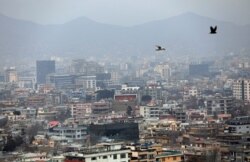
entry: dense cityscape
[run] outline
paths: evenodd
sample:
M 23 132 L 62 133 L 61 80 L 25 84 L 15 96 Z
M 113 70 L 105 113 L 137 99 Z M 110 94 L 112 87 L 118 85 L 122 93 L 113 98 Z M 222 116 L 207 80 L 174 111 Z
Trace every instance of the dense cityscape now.
M 129 0 L 119 3 L 113 0 L 92 1 L 45 0 L 41 1 L 23 0 L 0 0 L 0 142 L 0 162 L 250 162 L 250 42 L 249 1 L 221 0 L 216 8 L 217 1 L 211 0 L 204 3 L 198 0 L 189 0 L 190 4 L 185 1 L 175 0 L 155 1 L 141 0 L 135 1 Z M 216 16 L 214 10 L 221 14 Z
M 62 67 L 60 62 L 53 60 L 37 60 L 35 66 L 20 70 L 16 67 L 9 67 L 4 70 L 1 76 L 1 91 L 0 95 L 1 113 L 0 145 L 2 161 L 50 161 L 54 162 L 110 161 L 234 161 L 249 161 L 250 119 L 250 109 L 249 105 L 250 97 L 250 60 L 249 56 L 232 55 L 220 60 L 196 62 L 189 61 L 183 62 L 176 62 L 168 58 L 165 51 L 157 51 L 154 59 L 143 59 L 140 64 L 132 64 L 137 58 L 133 58 L 129 61 L 120 63 L 88 61 L 84 59 L 71 60 L 69 67 Z

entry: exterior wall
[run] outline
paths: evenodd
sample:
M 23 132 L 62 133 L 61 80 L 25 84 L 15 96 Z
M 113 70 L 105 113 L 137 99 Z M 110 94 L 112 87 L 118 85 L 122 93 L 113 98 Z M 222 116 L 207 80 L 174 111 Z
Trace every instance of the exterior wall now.
M 132 159 L 134 159 L 129 161 L 132 162 L 154 162 L 156 161 L 155 157 L 157 154 L 158 153 L 154 150 L 146 150 L 144 151 L 141 150 L 137 151 L 132 151 Z
M 96 76 L 82 76 L 77 78 L 76 79 L 76 85 L 81 86 L 86 90 L 89 91 L 95 91 L 96 89 Z
M 65 162 L 129 162 L 130 159 L 128 155 L 130 152 L 130 150 L 112 150 L 110 151 L 97 153 L 87 154 L 86 155 L 82 154 L 76 154 L 72 153 L 72 155 L 66 155 Z
M 159 158 L 159 161 L 162 162 L 178 162 L 182 161 L 182 157 L 180 156 L 168 156 L 170 157 L 165 157 Z
M 46 78 L 48 74 L 55 73 L 55 61 L 48 60 L 44 60 L 42 61 L 38 61 L 36 62 L 37 76 L 37 83 L 40 84 L 45 84 L 46 82 Z
M 230 132 L 231 133 L 241 133 L 245 134 L 246 133 L 250 133 L 250 124 L 246 124 L 248 125 L 228 125 Z
M 111 112 L 111 103 L 107 102 L 106 102 L 103 100 L 102 100 L 98 102 L 94 102 L 92 105 L 92 114 L 106 114 Z
M 47 79 L 46 83 L 52 84 L 57 88 L 63 88 L 68 87 L 73 85 L 75 80 L 74 81 L 75 77 L 76 76 L 70 75 L 58 75 L 52 74 L 48 76 Z
M 123 150 L 125 151 L 113 151 L 105 153 L 101 153 L 90 155 L 84 156 L 86 157 L 85 161 L 88 162 L 129 162 L 128 152 L 129 153 L 131 151 L 127 150 Z M 96 160 L 93 160 L 94 159 Z
M 154 85 L 153 86 L 149 86 L 145 87 L 142 91 L 142 95 L 140 96 L 146 95 L 150 95 L 152 98 L 153 99 L 159 100 L 162 99 L 162 88 L 160 86 Z
M 160 107 L 152 106 L 153 107 L 149 106 L 140 106 L 140 115 L 146 118 L 158 118 L 160 114 L 161 110 L 161 109 Z
M 56 127 L 58 128 L 53 128 L 53 130 L 49 131 L 48 134 L 49 135 L 62 137 L 66 137 L 68 139 L 78 140 L 79 139 L 86 139 L 87 137 L 87 127 L 78 127 L 74 128 L 68 127 Z
M 159 73 L 162 79 L 170 79 L 171 75 L 171 70 L 170 66 L 166 63 L 162 63 L 164 64 L 160 64 L 156 66 L 154 70 Z
M 114 98 L 116 101 L 131 101 L 136 100 L 137 96 L 136 94 L 123 94 L 119 95 L 115 95 Z
M 250 101 L 250 80 L 248 79 L 238 79 L 240 80 L 235 80 L 233 83 L 233 95 L 236 99 Z
M 205 102 L 205 105 L 207 109 L 207 114 L 209 115 L 213 115 L 214 113 L 221 114 L 228 114 L 231 108 L 232 109 L 234 105 L 234 98 L 230 97 L 226 97 L 216 96 L 215 97 L 207 98 Z
M 91 114 L 91 108 L 92 104 L 90 103 L 75 103 L 70 105 L 71 111 L 71 116 L 74 118 L 80 118 L 88 115 Z

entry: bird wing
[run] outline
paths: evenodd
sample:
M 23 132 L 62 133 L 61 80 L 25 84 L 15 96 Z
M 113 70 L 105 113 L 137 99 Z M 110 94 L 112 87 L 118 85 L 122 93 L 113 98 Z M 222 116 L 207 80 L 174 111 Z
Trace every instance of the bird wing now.
M 214 29 L 211 25 L 210 27 L 210 31 L 213 31 Z
M 217 30 L 217 26 L 215 26 L 214 30 L 216 31 Z

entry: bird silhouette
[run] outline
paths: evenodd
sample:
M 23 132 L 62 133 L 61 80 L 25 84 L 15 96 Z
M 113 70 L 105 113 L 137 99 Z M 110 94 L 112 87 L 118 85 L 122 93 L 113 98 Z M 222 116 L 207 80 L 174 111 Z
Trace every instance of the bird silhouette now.
M 154 50 L 159 51 L 163 51 L 164 50 L 165 52 L 166 49 L 158 45 L 156 45 L 156 49 Z
M 210 26 L 210 34 L 216 34 L 217 32 L 216 33 L 217 27 L 217 26 L 214 27 Z

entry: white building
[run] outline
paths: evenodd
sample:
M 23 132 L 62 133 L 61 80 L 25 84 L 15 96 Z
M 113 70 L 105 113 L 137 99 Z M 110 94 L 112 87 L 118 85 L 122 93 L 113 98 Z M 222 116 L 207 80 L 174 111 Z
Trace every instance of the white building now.
M 67 153 L 64 155 L 66 161 L 70 161 L 72 159 L 80 161 L 91 162 L 129 162 L 130 159 L 128 155 L 131 152 L 130 149 L 122 148 L 122 145 L 117 143 L 106 143 L 104 144 L 100 144 L 89 149 L 86 149 L 79 153 L 80 152 L 74 153 L 76 152 Z
M 54 136 L 63 137 L 61 138 L 65 137 L 70 140 L 86 140 L 88 138 L 87 127 L 83 126 L 71 125 L 73 126 L 60 126 L 49 129 L 50 130 L 46 133 L 50 136 Z
M 227 122 L 228 130 L 229 133 L 238 133 L 247 134 L 245 133 L 249 134 L 250 132 L 250 116 L 244 116 L 242 117 L 237 117 Z
M 96 76 L 80 76 L 82 77 L 78 77 L 76 80 L 76 85 L 83 88 L 84 90 L 89 91 L 96 91 Z
M 162 109 L 164 108 L 157 106 L 153 106 L 154 105 L 150 106 L 140 106 L 140 115 L 144 117 L 145 118 L 159 118 L 159 117 L 162 112 Z
M 154 70 L 155 71 L 160 74 L 161 78 L 165 80 L 166 80 L 170 79 L 171 75 L 171 69 L 169 65 L 170 64 L 164 63 L 157 65 Z

